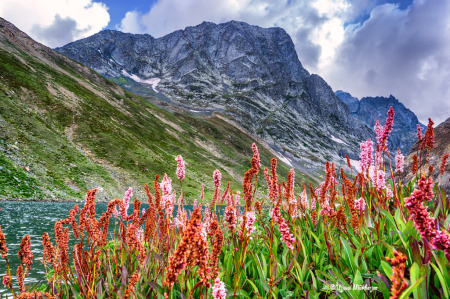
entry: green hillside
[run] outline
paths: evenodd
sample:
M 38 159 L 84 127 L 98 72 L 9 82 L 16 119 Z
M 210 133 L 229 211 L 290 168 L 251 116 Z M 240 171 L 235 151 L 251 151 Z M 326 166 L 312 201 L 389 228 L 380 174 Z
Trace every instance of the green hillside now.
M 130 186 L 134 188 L 136 196 L 143 197 L 143 184 L 152 182 L 154 175 L 168 173 L 174 180 L 176 168 L 175 156 L 181 154 L 186 162 L 187 179 L 183 183 L 183 190 L 190 201 L 199 197 L 200 183 L 204 184 L 208 196 L 213 188 L 212 173 L 217 168 L 221 170 L 225 182 L 230 181 L 234 190 L 241 190 L 241 179 L 250 164 L 252 137 L 217 117 L 196 117 L 181 111 L 172 113 L 157 107 L 148 101 L 127 91 L 88 68 L 32 40 L 12 25 L 0 18 L 0 112 L 0 199 L 72 200 L 83 199 L 87 189 L 99 188 L 99 199 L 107 200 L 113 197 L 122 197 L 124 190 Z M 268 166 L 273 154 L 257 143 L 260 150 L 263 166 Z M 280 173 L 286 177 L 289 166 L 280 162 Z M 306 176 L 297 175 L 297 183 L 303 178 L 307 181 Z M 264 186 L 264 179 L 261 173 L 259 182 Z M 174 181 L 174 186 L 178 189 L 179 183 Z

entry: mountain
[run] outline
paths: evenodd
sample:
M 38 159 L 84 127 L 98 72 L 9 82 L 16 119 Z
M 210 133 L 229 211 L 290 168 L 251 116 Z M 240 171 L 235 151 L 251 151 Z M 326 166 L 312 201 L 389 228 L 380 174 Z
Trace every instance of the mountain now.
M 91 69 L 35 41 L 6 20 L 0 18 L 0 199 L 82 200 L 88 189 L 98 188 L 99 199 L 121 198 L 128 187 L 133 187 L 135 195 L 146 198 L 142 192 L 144 183 L 152 184 L 155 174 L 167 174 L 174 179 L 174 187 L 179 190 L 179 183 L 175 176 L 176 166 L 175 158 L 179 153 L 186 160 L 186 177 L 183 181 L 183 190 L 188 201 L 199 197 L 201 182 L 205 185 L 206 196 L 211 195 L 213 187 L 212 173 L 217 167 L 222 173 L 224 182 L 230 181 L 233 190 L 242 189 L 242 176 L 249 167 L 252 154 L 251 145 L 255 140 L 259 148 L 263 166 L 270 166 L 270 159 L 277 154 L 262 141 L 252 137 L 218 113 L 213 115 L 197 115 L 166 103 L 160 109 L 147 100 L 123 89 Z M 279 166 L 282 176 L 286 177 L 290 166 L 280 161 Z M 316 180 L 306 174 L 300 177 L 316 184 Z
M 388 140 L 388 144 L 391 152 L 396 152 L 399 147 L 404 154 L 407 154 L 416 140 L 417 124 L 421 125 L 423 132 L 427 127 L 419 122 L 417 117 L 412 111 L 407 108 L 397 99 L 391 95 L 389 98 L 385 97 L 365 97 L 360 100 L 348 93 L 340 90 L 334 92 L 348 107 L 352 115 L 372 128 L 375 126 L 377 119 L 383 127 L 389 109 L 391 106 L 395 109 L 395 113 L 393 130 Z
M 450 161 L 447 162 L 443 176 L 440 176 L 440 169 L 442 158 L 445 154 L 450 153 L 450 117 L 447 120 L 437 126 L 434 130 L 435 148 L 431 149 L 429 153 L 429 160 L 428 165 L 432 165 L 434 169 L 431 176 L 436 185 L 440 183 L 441 188 L 446 191 L 446 196 L 450 198 L 450 190 L 449 186 L 450 182 Z M 413 156 L 418 154 L 419 167 L 422 163 L 423 166 L 421 170 L 423 172 L 427 165 L 426 158 L 426 148 L 421 154 L 420 149 L 421 142 L 416 142 L 412 147 L 409 153 L 405 159 L 405 169 L 403 179 L 404 182 L 410 181 L 414 177 L 411 171 Z
M 137 94 L 147 97 L 154 103 L 166 103 L 201 114 L 218 112 L 227 120 L 243 128 L 253 136 L 263 140 L 290 164 L 303 171 L 322 169 L 324 161 L 329 160 L 345 165 L 343 157 L 347 154 L 354 159 L 358 158 L 360 141 L 374 136 L 373 130 L 351 115 L 349 109 L 334 93 L 330 86 L 319 75 L 311 74 L 301 65 L 290 36 L 281 28 L 263 28 L 240 22 L 233 21 L 221 24 L 204 22 L 200 25 L 179 30 L 160 38 L 155 38 L 147 34 L 132 34 L 116 31 L 106 30 L 56 49 L 61 53 L 88 66 L 112 81 Z

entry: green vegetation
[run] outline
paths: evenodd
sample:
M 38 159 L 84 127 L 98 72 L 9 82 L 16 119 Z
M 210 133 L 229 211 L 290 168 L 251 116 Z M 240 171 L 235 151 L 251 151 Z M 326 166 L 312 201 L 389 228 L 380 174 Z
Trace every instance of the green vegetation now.
M 240 180 L 244 164 L 250 160 L 250 153 L 243 150 L 245 144 L 253 143 L 252 138 L 218 118 L 197 118 L 180 114 L 172 114 L 155 106 L 146 100 L 120 88 L 114 82 L 121 84 L 134 84 L 132 79 L 121 77 L 108 80 L 86 67 L 51 50 L 39 50 L 43 58 L 38 59 L 29 49 L 0 39 L 2 46 L 0 53 L 0 139 L 4 142 L 0 145 L 8 151 L 2 159 L 9 161 L 8 170 L 16 169 L 32 181 L 20 185 L 24 190 L 11 188 L 17 183 L 13 176 L 2 174 L 8 181 L 8 188 L 2 188 L 0 198 L 11 199 L 81 200 L 88 189 L 101 186 L 98 198 L 102 200 L 113 197 L 121 197 L 125 188 L 141 186 L 152 180 L 156 173 L 167 173 L 174 176 L 174 158 L 181 153 L 186 161 L 189 178 L 186 182 L 186 200 L 191 201 L 199 196 L 200 184 L 204 183 L 206 193 L 211 194 L 213 188 L 211 175 L 216 168 L 221 170 L 226 181 L 230 181 L 233 189 L 238 189 L 241 185 Z M 260 146 L 262 161 L 268 165 L 270 154 Z M 30 172 L 23 172 L 16 162 L 20 160 Z M 287 175 L 288 167 L 284 166 L 280 175 Z M 12 146 L 16 146 L 19 150 L 12 150 Z

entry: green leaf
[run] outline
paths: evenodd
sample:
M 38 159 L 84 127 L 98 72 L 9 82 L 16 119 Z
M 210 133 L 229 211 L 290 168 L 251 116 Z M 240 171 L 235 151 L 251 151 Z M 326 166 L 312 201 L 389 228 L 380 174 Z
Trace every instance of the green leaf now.
M 356 267 L 353 255 L 352 250 L 349 244 L 346 240 L 341 237 L 341 241 L 343 245 L 344 253 L 344 258 L 347 263 L 348 267 L 349 265 L 353 273 L 355 271 Z
M 417 288 L 425 277 L 422 277 L 418 280 L 412 285 L 405 290 L 401 295 L 399 299 L 407 299 L 412 292 Z
M 411 284 L 413 284 L 417 282 L 419 278 L 419 268 L 418 264 L 414 262 L 410 269 L 410 276 Z M 414 299 L 419 299 L 419 295 L 418 290 L 415 290 L 413 291 Z
M 381 260 L 381 267 L 382 267 L 385 274 L 389 279 L 392 275 L 392 268 L 390 264 L 383 260 Z
M 442 287 L 444 294 L 445 298 L 449 299 L 449 293 L 447 284 L 442 274 L 442 273 L 437 266 L 430 262 L 430 264 L 434 269 L 437 275 Z

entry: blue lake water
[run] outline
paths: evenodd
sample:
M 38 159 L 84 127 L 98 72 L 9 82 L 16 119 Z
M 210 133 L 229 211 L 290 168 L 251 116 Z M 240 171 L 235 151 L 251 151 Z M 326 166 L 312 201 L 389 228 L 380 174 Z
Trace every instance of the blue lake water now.
M 51 239 L 53 245 L 55 245 L 54 230 L 54 225 L 56 221 L 67 218 L 71 209 L 77 204 L 82 208 L 84 203 L 35 202 L 24 202 L 0 201 L 0 225 L 2 230 L 5 235 L 9 251 L 8 255 L 12 276 L 15 277 L 19 261 L 17 255 L 21 241 L 23 236 L 29 235 L 31 239 L 31 248 L 34 255 L 34 261 L 30 275 L 25 279 L 26 284 L 33 284 L 45 279 L 45 270 L 41 261 L 43 248 L 41 243 L 43 233 L 47 232 Z M 0 257 L 0 279 L 6 274 L 7 269 L 5 260 Z M 96 203 L 96 210 L 98 216 L 106 211 L 107 203 Z M 69 252 L 77 241 L 73 238 L 70 226 Z M 114 229 L 114 216 L 110 220 L 110 226 L 109 233 L 111 234 Z M 0 297 L 8 292 L 1 283 L 0 288 Z M 185 210 L 192 210 L 192 205 L 184 205 Z M 141 208 L 148 209 L 148 204 L 142 203 Z M 128 213 L 132 213 L 133 207 L 131 203 Z M 175 206 L 174 213 L 178 210 Z M 223 210 L 219 207 L 218 210 Z

